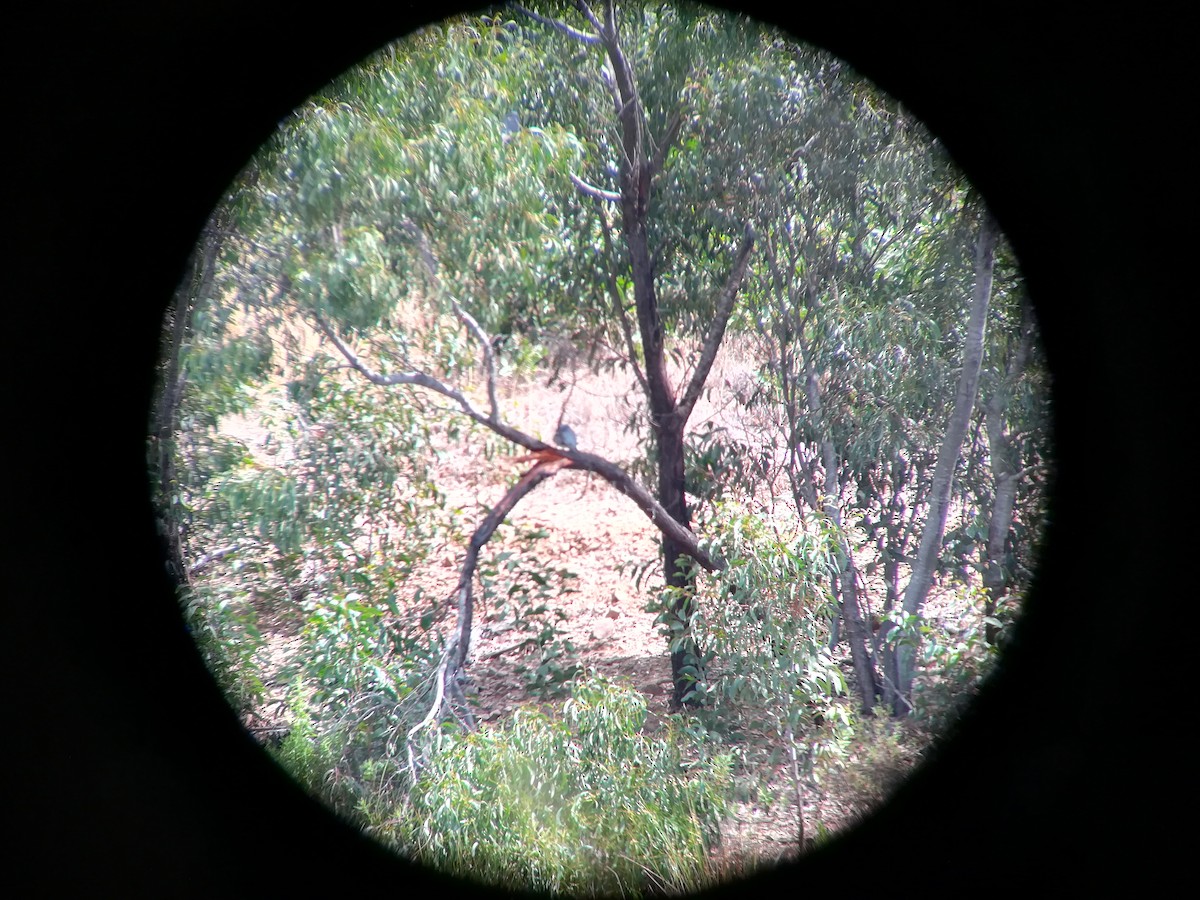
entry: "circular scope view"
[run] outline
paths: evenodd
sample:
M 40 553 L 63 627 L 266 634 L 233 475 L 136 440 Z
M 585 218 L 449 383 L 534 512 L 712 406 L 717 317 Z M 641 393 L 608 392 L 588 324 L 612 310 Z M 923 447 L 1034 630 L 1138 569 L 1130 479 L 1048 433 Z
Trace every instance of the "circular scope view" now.
M 150 467 L 173 570 L 199 651 L 248 730 L 304 789 L 398 855 L 489 885 L 586 895 L 689 893 L 804 854 L 868 814 L 911 772 L 997 664 L 1031 581 L 1050 477 L 1050 384 L 1023 275 L 1000 226 L 933 135 L 899 102 L 823 51 L 743 17 L 693 4 L 594 3 L 513 5 L 432 25 L 381 50 L 293 111 L 214 209 L 166 320 Z

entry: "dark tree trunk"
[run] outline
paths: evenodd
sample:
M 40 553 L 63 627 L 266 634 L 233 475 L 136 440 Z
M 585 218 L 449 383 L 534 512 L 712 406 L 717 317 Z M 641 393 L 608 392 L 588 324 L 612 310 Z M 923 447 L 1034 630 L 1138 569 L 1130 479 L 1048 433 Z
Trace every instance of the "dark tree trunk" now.
M 701 356 L 681 399 L 677 397 L 668 373 L 663 331 L 656 292 L 654 264 L 648 237 L 653 181 L 684 118 L 680 110 L 667 127 L 653 156 L 649 155 L 645 114 L 639 98 L 634 70 L 624 53 L 618 31 L 615 5 L 607 2 L 602 20 L 583 3 L 579 7 L 597 34 L 612 67 L 605 79 L 611 90 L 621 134 L 622 153 L 619 172 L 622 236 L 628 256 L 642 350 L 645 389 L 657 450 L 659 503 L 680 526 L 689 527 L 690 517 L 685 498 L 684 435 L 686 425 L 722 341 L 735 298 L 746 269 L 754 238 L 749 226 L 702 344 Z M 700 673 L 701 657 L 689 632 L 694 605 L 694 577 L 691 566 L 679 567 L 677 561 L 684 548 L 667 535 L 663 539 L 664 580 L 674 593 L 671 610 L 678 633 L 673 634 L 671 656 L 674 706 L 681 706 Z
M 869 627 L 863 616 L 859 600 L 857 571 L 848 544 L 843 539 L 840 550 L 843 568 L 839 578 L 840 610 L 842 620 L 845 624 L 846 639 L 850 646 L 853 664 L 860 691 L 862 712 L 869 714 L 874 708 L 879 696 L 879 683 L 868 647 Z
M 883 611 L 883 619 L 874 640 L 876 656 L 880 661 L 881 701 L 883 706 L 894 709 L 899 697 L 897 688 L 899 677 L 895 649 L 888 641 L 889 636 L 894 627 L 888 619 L 888 614 L 897 606 L 900 599 L 899 586 L 899 561 L 894 554 L 889 553 L 884 566 L 887 595 Z
M 670 655 L 673 687 L 672 704 L 679 708 L 693 685 L 693 679 L 703 677 L 698 650 L 690 635 L 690 623 L 693 612 L 694 577 L 690 564 L 679 561 L 684 549 L 670 538 L 663 536 L 663 558 L 665 583 L 672 592 L 671 612 L 673 619 L 684 626 L 676 641 L 674 636 Z M 665 427 L 657 430 L 659 480 L 658 485 L 658 501 L 676 521 L 685 526 L 690 525 L 690 515 L 685 498 L 684 445 L 682 427 Z
M 169 315 L 171 325 L 164 327 L 163 354 L 165 361 L 153 426 L 159 524 L 168 554 L 168 564 L 177 583 L 181 585 L 191 583 L 189 567 L 185 558 L 186 523 L 180 520 L 178 506 L 172 499 L 178 491 L 178 476 L 175 461 L 179 415 L 187 380 L 183 372 L 183 357 L 191 328 L 191 320 L 198 300 L 209 296 L 215 276 L 216 262 L 221 243 L 220 233 L 225 223 L 219 210 L 209 222 L 200 245 L 193 253 L 187 273 L 177 290 Z

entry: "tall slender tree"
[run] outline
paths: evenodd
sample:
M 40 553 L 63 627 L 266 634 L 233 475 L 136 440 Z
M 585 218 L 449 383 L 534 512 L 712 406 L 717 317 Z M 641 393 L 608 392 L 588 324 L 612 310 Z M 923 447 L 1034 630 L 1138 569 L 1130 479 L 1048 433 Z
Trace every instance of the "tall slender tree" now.
M 649 424 L 654 438 L 658 502 L 677 523 L 688 528 L 691 517 L 686 498 L 685 445 L 688 424 L 719 351 L 749 262 L 755 237 L 748 219 L 742 223 L 740 241 L 728 256 L 727 273 L 707 316 L 694 366 L 679 390 L 668 368 L 669 347 L 659 292 L 661 257 L 679 252 L 677 247 L 652 247 L 652 233 L 671 231 L 654 220 L 662 215 L 657 199 L 682 131 L 698 125 L 693 107 L 699 58 L 688 59 L 685 70 L 691 80 L 670 90 L 671 80 L 659 78 L 655 91 L 665 116 L 657 133 L 649 120 L 638 77 L 624 40 L 616 3 L 608 0 L 600 13 L 581 0 L 574 4 L 587 25 L 582 29 L 527 11 L 531 16 L 582 43 L 602 48 L 604 59 L 598 77 L 609 93 L 618 139 L 615 145 L 617 192 L 601 189 L 576 176 L 573 180 L 581 192 L 599 204 L 598 213 L 614 270 L 604 275 L 626 342 L 630 362 L 647 402 Z M 693 614 L 694 574 L 682 546 L 668 534 L 662 540 L 662 558 L 670 610 L 667 619 L 671 634 L 671 665 L 675 706 L 690 701 L 694 686 L 703 678 L 703 655 L 691 635 L 690 622 Z M 627 318 L 622 282 L 628 282 L 636 324 L 637 343 Z M 652 13 L 634 5 L 634 29 L 641 24 L 637 18 Z M 617 206 L 617 221 L 610 225 L 605 207 Z M 612 254 L 617 239 L 624 248 L 624 254 Z M 653 67 L 666 63 L 650 57 L 646 65 Z M 652 14 L 668 16 L 661 8 Z
M 919 617 L 931 585 L 935 567 L 941 550 L 954 476 L 975 403 L 984 353 L 984 342 L 989 304 L 991 299 L 995 253 L 999 235 L 998 225 L 989 212 L 981 210 L 974 250 L 974 283 L 960 376 L 953 406 L 941 445 L 932 479 L 929 507 L 912 573 L 904 594 L 903 611 L 909 617 Z M 915 647 L 912 641 L 900 641 L 895 647 L 894 682 L 886 696 L 895 715 L 907 713 L 915 669 Z

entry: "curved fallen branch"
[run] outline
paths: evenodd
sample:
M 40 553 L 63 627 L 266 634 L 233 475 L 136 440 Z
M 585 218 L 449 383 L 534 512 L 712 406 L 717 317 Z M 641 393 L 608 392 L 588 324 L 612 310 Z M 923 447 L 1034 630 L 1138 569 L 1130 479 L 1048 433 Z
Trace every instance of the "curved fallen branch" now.
M 726 561 L 712 556 L 699 545 L 696 535 L 669 515 L 653 496 L 625 471 L 615 464 L 597 455 L 577 450 L 558 449 L 554 451 L 572 462 L 567 468 L 595 472 L 632 500 L 647 516 L 660 532 L 673 540 L 704 569 L 710 572 L 720 571 L 726 568 Z
M 405 384 L 420 386 L 452 399 L 469 418 L 516 444 L 537 453 L 549 453 L 553 459 L 569 459 L 569 468 L 595 472 L 632 500 L 664 535 L 677 542 L 684 551 L 708 571 L 719 571 L 726 567 L 723 561 L 715 559 L 699 546 L 696 535 L 675 520 L 647 490 L 617 465 L 595 454 L 553 447 L 501 421 L 494 411 L 489 415 L 476 408 L 461 392 L 420 371 L 386 374 L 376 372 L 364 364 L 319 315 L 316 320 L 319 327 L 344 356 L 352 367 L 374 384 L 388 386 Z

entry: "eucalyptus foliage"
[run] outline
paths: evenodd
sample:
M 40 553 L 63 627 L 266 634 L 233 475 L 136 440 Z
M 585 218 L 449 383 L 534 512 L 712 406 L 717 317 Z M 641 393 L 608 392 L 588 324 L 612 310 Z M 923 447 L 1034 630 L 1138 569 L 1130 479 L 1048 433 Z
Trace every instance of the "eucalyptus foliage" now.
M 713 663 L 709 680 L 697 683 L 695 689 L 711 697 L 719 712 L 726 705 L 733 715 L 767 720 L 781 746 L 795 741 L 821 751 L 845 716 L 837 698 L 846 692 L 846 683 L 829 650 L 828 627 L 833 601 L 829 585 L 836 571 L 835 544 L 825 532 L 802 530 L 794 516 L 774 520 L 748 512 L 734 504 L 722 504 L 711 524 L 713 547 L 730 563 L 724 571 L 704 582 L 694 624 Z
M 434 479 L 437 445 L 485 440 L 488 458 L 507 444 L 409 388 L 382 390 L 354 376 L 316 335 L 344 337 L 382 371 L 415 370 L 469 385 L 482 351 L 459 311 L 481 325 L 508 366 L 595 364 L 635 371 L 647 354 L 634 318 L 635 280 L 616 205 L 625 151 L 613 107 L 611 60 L 534 17 L 502 11 L 436 24 L 383 50 L 300 106 L 236 180 L 204 232 L 197 275 L 182 288 L 171 321 L 156 450 L 168 533 L 181 556 L 187 617 L 211 667 L 243 710 L 288 680 L 293 728 L 279 757 L 308 788 L 415 857 L 513 887 L 596 894 L 696 887 L 727 807 L 732 762 L 674 717 L 659 740 L 645 737 L 646 703 L 634 692 L 596 677 L 579 679 L 558 602 L 574 589 L 574 573 L 539 561 L 537 534 L 480 564 L 481 602 L 535 651 L 526 686 L 545 697 L 573 688 L 560 720 L 527 710 L 471 734 L 428 717 L 433 671 L 446 642 L 446 606 L 413 586 L 421 566 L 465 535 Z M 907 111 L 830 57 L 749 21 L 690 4 L 628 3 L 618 8 L 622 45 L 635 72 L 654 169 L 652 214 L 645 218 L 657 308 L 678 368 L 695 367 L 743 232 L 758 235 L 728 327 L 764 354 L 752 397 L 782 428 L 755 445 L 709 424 L 679 437 L 686 489 L 722 572 L 696 580 L 695 602 L 661 609 L 673 653 L 687 647 L 688 700 L 704 700 L 721 716 L 765 723 L 774 745 L 808 761 L 845 741 L 847 684 L 832 655 L 838 618 L 858 617 L 856 669 L 865 707 L 874 707 L 876 656 L 899 645 L 920 647 L 928 672 L 979 678 L 995 653 L 978 628 L 949 641 L 919 616 L 897 611 L 900 584 L 928 510 L 930 479 L 962 362 L 974 227 L 982 208 L 937 144 Z M 983 621 L 996 620 L 1026 584 L 1044 490 L 1046 379 L 1036 348 L 1025 354 L 1027 296 L 1014 258 L 1001 244 L 975 424 L 955 473 L 963 524 L 946 535 L 939 572 L 990 572 Z M 258 614 L 281 609 L 299 621 L 298 649 L 283 672 L 266 673 Z M 779 457 L 790 485 L 792 509 L 770 516 L 741 502 Z M 877 639 L 856 607 L 864 554 L 885 578 Z M 418 779 L 404 758 L 405 736 L 427 722 L 427 764 Z M 263 440 L 252 447 L 226 436 L 229 416 L 251 414 Z M 647 436 L 659 425 L 643 398 L 631 406 L 629 425 Z M 651 478 L 663 454 L 644 439 L 645 458 L 628 467 Z M 1002 479 L 1012 488 L 1011 523 L 995 510 Z M 562 15 L 562 4 L 535 3 L 540 15 Z
M 642 734 L 647 712 L 644 699 L 634 690 L 593 674 L 576 682 L 559 720 L 532 710 L 519 710 L 504 728 L 485 726 L 473 734 L 448 735 L 401 810 L 396 810 L 398 848 L 438 867 L 504 887 L 585 896 L 637 895 L 652 890 L 686 891 L 704 883 L 708 851 L 717 838 L 729 798 L 731 758 L 715 753 L 676 718 L 665 734 L 652 739 Z
M 360 334 L 381 329 L 390 335 L 392 350 L 452 368 L 469 360 L 470 352 L 451 337 L 453 325 L 415 327 L 396 318 L 400 304 L 415 305 L 435 317 L 448 311 L 429 290 L 431 274 L 491 333 L 509 332 L 518 322 L 536 323 L 570 293 L 579 235 L 569 226 L 578 204 L 567 174 L 577 166 L 584 148 L 572 130 L 527 111 L 523 85 L 537 80 L 543 61 L 515 24 L 477 17 L 431 26 L 366 62 L 296 112 L 235 188 L 232 202 L 240 212 L 237 262 L 230 271 L 240 298 L 250 304 L 284 286 L 284 301 Z
M 533 649 L 534 655 L 531 661 L 518 662 L 515 671 L 522 676 L 530 693 L 546 698 L 562 693 L 579 671 L 576 647 L 563 634 L 562 624 L 568 616 L 561 607 L 561 598 L 578 591 L 574 586 L 578 576 L 568 568 L 548 565 L 540 559 L 539 542 L 548 536 L 547 532 L 539 530 L 518 532 L 515 550 L 504 550 L 495 554 L 479 568 L 482 604 L 488 607 L 493 618 L 505 624 L 509 634 L 522 637 L 512 649 L 518 651 Z

